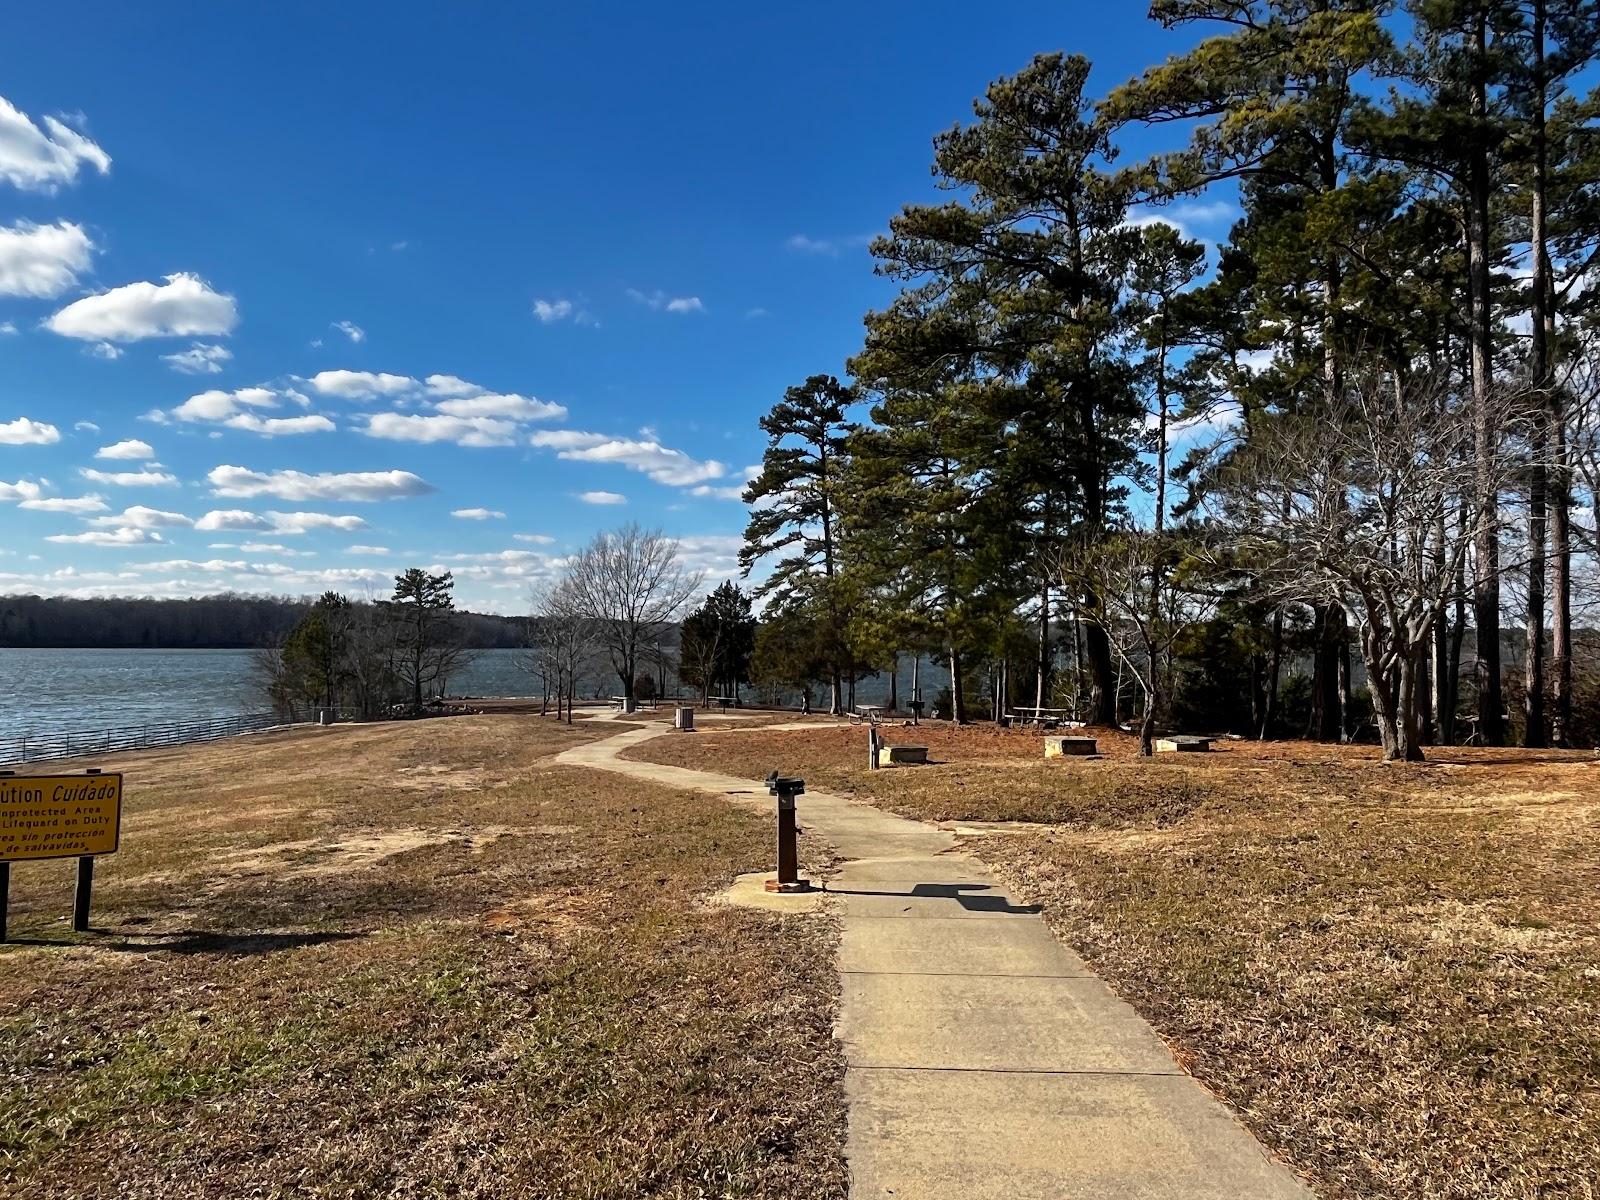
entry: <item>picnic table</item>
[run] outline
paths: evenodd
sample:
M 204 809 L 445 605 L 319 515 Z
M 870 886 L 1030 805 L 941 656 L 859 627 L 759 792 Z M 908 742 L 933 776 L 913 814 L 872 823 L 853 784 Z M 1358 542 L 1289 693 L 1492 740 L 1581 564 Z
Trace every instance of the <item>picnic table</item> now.
M 718 703 L 721 707 L 721 710 L 725 713 L 730 706 L 736 702 L 736 698 L 731 696 L 708 696 L 706 699 L 708 704 L 712 702 Z
M 1008 721 L 1024 724 L 1034 724 L 1051 727 L 1069 722 L 1072 710 L 1040 706 L 1014 706 L 1012 711 L 1008 715 Z
M 872 725 L 879 725 L 880 715 L 886 709 L 884 705 L 863 704 L 856 707 L 849 715 L 851 724 L 866 723 Z

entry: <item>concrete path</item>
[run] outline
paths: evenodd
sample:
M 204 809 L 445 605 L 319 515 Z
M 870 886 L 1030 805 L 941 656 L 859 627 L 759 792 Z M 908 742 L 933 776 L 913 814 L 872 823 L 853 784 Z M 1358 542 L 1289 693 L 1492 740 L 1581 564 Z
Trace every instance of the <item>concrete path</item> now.
M 1035 909 L 1014 903 L 977 860 L 955 851 L 954 834 L 828 794 L 808 792 L 797 801 L 800 824 L 834 845 L 847 861 L 827 889 L 842 899 L 841 1008 L 836 1033 L 846 1053 L 851 1197 L 909 1200 L 1157 1200 L 1306 1200 L 1310 1195 L 1204 1088 L 1183 1072 L 1149 1026 L 1052 935 Z M 768 815 L 773 803 L 759 783 L 711 773 L 620 759 L 617 752 L 673 731 L 647 727 L 571 749 L 556 760 L 678 788 L 717 794 Z

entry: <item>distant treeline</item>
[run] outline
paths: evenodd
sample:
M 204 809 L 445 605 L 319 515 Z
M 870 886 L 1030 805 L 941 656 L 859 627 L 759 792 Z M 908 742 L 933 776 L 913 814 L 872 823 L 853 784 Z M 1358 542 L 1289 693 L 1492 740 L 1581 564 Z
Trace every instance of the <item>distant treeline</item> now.
M 306 598 L 270 597 L 226 593 L 190 599 L 41 597 L 34 595 L 0 596 L 0 648 L 164 648 L 173 649 L 277 647 L 310 610 L 312 601 Z M 522 619 L 472 613 L 459 614 L 466 646 L 473 649 L 515 648 L 525 641 Z

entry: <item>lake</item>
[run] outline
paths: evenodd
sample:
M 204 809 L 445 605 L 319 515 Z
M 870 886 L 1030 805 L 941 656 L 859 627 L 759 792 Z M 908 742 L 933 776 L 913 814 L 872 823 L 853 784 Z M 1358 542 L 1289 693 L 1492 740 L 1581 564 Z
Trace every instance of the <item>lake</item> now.
M 0 649 L 0 676 L 6 701 L 0 712 L 0 738 L 133 727 L 149 723 L 223 717 L 268 710 L 254 667 L 254 650 L 92 649 Z M 513 697 L 539 694 L 539 682 L 518 664 L 520 652 L 508 649 L 482 651 L 449 681 L 449 694 L 482 697 Z M 920 672 L 924 694 L 931 700 L 946 681 L 942 666 L 924 661 Z M 882 702 L 889 688 L 886 676 L 858 683 L 857 698 L 861 703 Z M 608 695 L 617 690 L 615 680 L 596 669 L 584 690 Z M 910 658 L 902 658 L 899 683 L 902 699 L 910 696 Z M 826 690 L 819 688 L 813 695 L 813 702 L 826 706 Z M 784 698 L 798 704 L 798 696 Z
M 268 710 L 256 673 L 251 650 L 0 649 L 0 677 L 7 700 L 0 712 L 0 737 L 127 727 L 156 722 L 220 717 Z M 517 666 L 517 650 L 483 651 L 449 683 L 451 693 L 481 696 L 518 696 L 538 692 L 536 680 Z

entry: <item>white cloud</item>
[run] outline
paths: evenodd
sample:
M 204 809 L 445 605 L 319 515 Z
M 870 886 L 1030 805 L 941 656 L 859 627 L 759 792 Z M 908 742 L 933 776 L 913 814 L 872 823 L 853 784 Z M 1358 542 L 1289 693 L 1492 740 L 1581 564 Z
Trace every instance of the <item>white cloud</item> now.
M 223 531 L 270 531 L 274 528 L 273 522 L 263 516 L 243 510 L 213 510 L 205 514 L 195 522 L 195 529 L 202 531 L 214 532 Z
M 250 432 L 269 437 L 298 435 L 320 432 L 333 432 L 336 427 L 329 418 L 317 414 L 283 418 L 263 418 L 251 413 L 242 413 L 223 423 L 230 428 Z
M 148 460 L 155 458 L 155 452 L 149 444 L 140 439 L 126 439 L 99 449 L 95 455 L 96 459 L 105 460 Z
M 271 512 L 259 514 L 243 510 L 214 510 L 205 514 L 195 522 L 195 528 L 200 531 L 269 532 L 281 535 L 300 535 L 316 530 L 329 530 L 351 532 L 366 528 L 366 521 L 353 515 L 335 515 L 305 512 Z
M 263 418 L 256 410 L 272 410 L 280 405 L 280 394 L 262 386 L 227 391 L 214 389 L 194 395 L 170 412 L 180 422 L 213 424 L 270 437 L 334 431 L 335 425 L 328 417 L 315 414 L 286 418 Z M 291 391 L 288 396 L 297 400 L 303 398 Z
M 514 540 L 525 543 L 541 545 L 549 545 L 554 543 L 556 539 L 550 535 L 517 533 L 512 535 Z
M 53 425 L 20 417 L 8 423 L 0 423 L 0 444 L 11 445 L 46 445 L 60 442 L 60 431 Z
M 217 374 L 221 372 L 224 364 L 232 359 L 232 352 L 226 347 L 219 344 L 208 344 L 196 342 L 188 350 L 161 356 L 175 371 L 186 374 Z
M 543 323 L 548 323 L 562 320 L 572 315 L 574 310 L 571 302 L 564 299 L 553 301 L 549 301 L 542 299 L 536 299 L 533 304 L 533 313 L 538 320 Z
M 1237 206 L 1227 201 L 1209 202 L 1181 202 L 1160 206 L 1146 206 L 1133 209 L 1125 223 L 1129 228 L 1144 228 L 1159 224 L 1165 224 L 1175 229 L 1184 239 L 1218 242 L 1225 223 L 1229 223 L 1240 214 Z M 1212 230 L 1210 235 L 1199 230 Z
M 73 425 L 74 430 L 96 433 L 100 432 L 100 426 L 92 421 L 80 420 Z
M 330 370 L 317 373 L 308 382 L 319 394 L 353 400 L 369 399 L 401 394 L 417 387 L 417 381 L 408 376 L 344 370 Z
M 214 291 L 195 274 L 177 273 L 166 277 L 166 283 L 137 282 L 77 300 L 46 319 L 45 326 L 59 335 L 93 341 L 126 342 L 155 337 L 226 335 L 237 325 L 238 315 L 234 297 Z
M 165 528 L 187 528 L 196 524 L 184 514 L 160 510 L 145 506 L 131 506 L 121 513 L 96 518 L 89 523 L 97 527 L 150 529 Z
M 75 182 L 81 165 L 86 163 L 104 175 L 110 171 L 111 158 L 104 150 L 86 136 L 55 117 L 44 117 L 42 130 L 8 101 L 0 96 L 0 179 L 24 190 L 54 192 L 60 185 Z
M 506 515 L 503 511 L 494 510 L 478 507 L 453 510 L 451 515 L 459 519 L 479 521 L 494 519 L 504 519 Z
M 81 226 L 64 221 L 51 225 L 37 225 L 24 220 L 8 228 L 0 227 L 0 295 L 53 298 L 67 290 L 90 265 L 93 243 Z
M 665 447 L 656 441 L 619 438 L 576 430 L 537 431 L 529 438 L 532 445 L 556 450 L 561 458 L 577 461 L 616 463 L 645 474 L 656 482 L 673 486 L 690 486 L 722 477 L 728 468 L 714 460 L 699 461 L 679 450 Z
M 42 495 L 42 488 L 40 484 L 27 480 L 19 480 L 13 483 L 0 481 L 0 501 L 8 502 L 23 501 L 35 499 Z
M 209 472 L 207 478 L 217 496 L 245 498 L 268 495 L 287 500 L 324 500 L 375 501 L 423 495 L 437 490 L 416 475 L 402 470 L 311 474 L 293 470 L 260 472 L 233 465 L 220 465 Z
M 454 375 L 446 374 L 433 374 L 428 376 L 425 381 L 426 390 L 433 395 L 443 397 L 467 396 L 483 392 L 485 390 L 479 386 Z
M 15 335 L 19 332 L 16 325 L 13 321 L 8 320 L 4 321 L 0 321 L 0 335 L 9 336 Z
M 367 521 L 357 516 L 302 512 L 274 512 L 267 513 L 272 531 L 286 535 L 298 535 L 317 530 L 352 532 L 367 528 Z
M 501 394 L 482 392 L 474 395 L 459 396 L 439 401 L 435 406 L 440 413 L 460 417 L 488 417 L 519 421 L 534 421 L 559 418 L 568 414 L 564 406 L 517 394 Z
M 73 498 L 62 497 L 42 498 L 30 498 L 21 501 L 19 508 L 49 512 L 82 515 L 105 511 L 108 506 L 99 495 L 91 494 Z
M 351 342 L 358 344 L 365 340 L 366 335 L 364 330 L 349 320 L 340 320 L 332 323 L 332 328 L 346 335 Z
M 356 544 L 346 547 L 345 553 L 352 554 L 388 556 L 391 552 L 387 547 L 371 545 Z
M 54 543 L 113 547 L 162 542 L 160 535 L 149 530 L 132 527 L 124 527 L 115 529 L 91 531 L 77 534 L 50 535 L 45 540 Z
M 686 569 L 705 572 L 710 577 L 733 577 L 739 569 L 738 556 L 744 540 L 738 535 L 703 535 L 678 538 L 678 560 Z
M 646 293 L 629 287 L 625 292 L 630 298 L 654 311 L 663 311 L 676 314 L 683 314 L 705 312 L 705 307 L 698 296 L 673 297 L 659 290 Z
M 576 498 L 585 503 L 593 505 L 621 505 L 627 503 L 627 499 L 624 495 L 614 492 L 599 490 L 576 493 Z
M 154 486 L 170 486 L 178 483 L 178 479 L 169 473 L 152 469 L 156 464 L 151 465 L 136 472 L 104 472 L 89 468 L 83 469 L 79 472 L 86 480 L 109 486 L 129 487 Z
M 736 501 L 742 501 L 743 493 L 751 481 L 759 475 L 763 469 L 761 464 L 755 464 L 745 468 L 741 475 L 743 482 L 727 486 L 704 484 L 691 488 L 691 495 Z
M 785 244 L 788 249 L 798 253 L 816 256 L 836 257 L 845 249 L 865 247 L 872 241 L 872 234 L 861 234 L 838 237 L 814 237 L 801 233 L 797 233 L 786 240 Z
M 467 447 L 504 446 L 514 444 L 517 427 L 513 422 L 480 417 L 458 417 L 446 415 L 423 415 L 388 413 L 369 415 L 364 432 L 369 436 L 382 439 L 430 444 L 448 442 Z
M 114 361 L 121 358 L 124 352 L 121 347 L 106 341 L 92 343 L 85 347 L 83 352 L 87 355 L 109 361 Z

